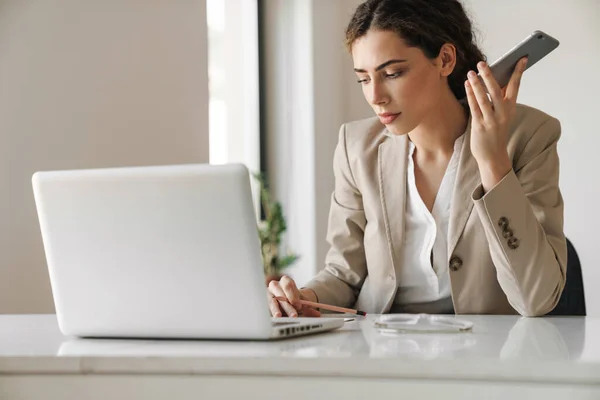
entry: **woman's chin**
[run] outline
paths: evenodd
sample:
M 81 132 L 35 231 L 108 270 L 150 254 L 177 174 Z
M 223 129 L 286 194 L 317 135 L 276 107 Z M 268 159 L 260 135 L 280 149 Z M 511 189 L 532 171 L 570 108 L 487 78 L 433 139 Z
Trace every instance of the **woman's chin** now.
M 398 120 L 398 119 L 390 124 L 386 125 L 386 128 L 389 133 L 398 136 L 402 136 L 408 134 L 416 128 L 416 126 L 413 122 L 408 120 L 405 118 L 402 120 Z
M 403 130 L 401 126 L 397 126 L 394 124 L 389 124 L 391 125 L 386 125 L 387 131 L 391 134 L 396 136 L 400 136 L 408 134 L 409 130 L 404 129 Z

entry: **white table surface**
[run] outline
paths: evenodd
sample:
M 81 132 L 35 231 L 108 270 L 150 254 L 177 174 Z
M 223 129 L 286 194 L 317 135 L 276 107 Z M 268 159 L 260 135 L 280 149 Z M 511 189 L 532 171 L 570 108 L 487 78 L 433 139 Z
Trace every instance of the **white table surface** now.
M 298 338 L 270 342 L 196 341 L 85 339 L 65 337 L 59 332 L 55 315 L 0 315 L 0 376 L 50 375 L 158 375 L 263 377 L 336 378 L 421 381 L 428 380 L 477 383 L 566 385 L 585 387 L 587 393 L 598 394 L 600 389 L 600 319 L 587 317 L 522 318 L 515 316 L 464 316 L 456 317 L 474 322 L 473 333 L 437 334 L 411 334 L 383 335 L 373 328 L 373 316 L 347 323 L 338 331 Z

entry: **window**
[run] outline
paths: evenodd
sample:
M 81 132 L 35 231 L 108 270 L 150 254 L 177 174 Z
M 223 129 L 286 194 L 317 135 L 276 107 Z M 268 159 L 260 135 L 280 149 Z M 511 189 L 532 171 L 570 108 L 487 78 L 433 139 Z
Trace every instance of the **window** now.
M 238 162 L 244 163 L 252 172 L 260 172 L 259 82 L 258 21 L 257 0 L 207 0 L 207 15 L 209 58 L 208 62 L 209 76 L 209 151 L 211 164 L 220 164 Z

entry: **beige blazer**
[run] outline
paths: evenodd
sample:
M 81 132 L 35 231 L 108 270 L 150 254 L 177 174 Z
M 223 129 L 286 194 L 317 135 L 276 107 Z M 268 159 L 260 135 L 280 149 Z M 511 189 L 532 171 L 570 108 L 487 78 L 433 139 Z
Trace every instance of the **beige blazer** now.
M 470 120 L 462 147 L 450 213 L 447 263 L 449 267 L 454 310 L 458 314 L 521 314 L 527 316 L 543 315 L 552 310 L 558 302 L 565 283 L 567 250 L 563 227 L 563 200 L 558 186 L 559 164 L 557 145 L 561 131 L 558 120 L 536 109 L 517 104 L 517 112 L 508 137 L 508 151 L 514 169 L 495 187 L 484 195 L 477 164 L 470 150 Z M 353 306 L 369 313 L 389 313 L 399 283 L 404 237 L 411 234 L 404 230 L 404 222 L 408 137 L 390 135 L 376 117 L 342 125 L 334 158 L 335 189 L 332 196 L 327 239 L 331 247 L 326 257 L 325 267 L 305 286 L 314 290 L 320 302 L 349 307 Z

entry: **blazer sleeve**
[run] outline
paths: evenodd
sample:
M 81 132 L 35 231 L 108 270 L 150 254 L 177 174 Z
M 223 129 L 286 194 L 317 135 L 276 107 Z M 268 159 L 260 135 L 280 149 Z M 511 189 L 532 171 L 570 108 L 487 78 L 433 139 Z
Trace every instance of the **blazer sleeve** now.
M 324 268 L 304 287 L 312 289 L 316 294 L 319 302 L 345 307 L 349 307 L 354 304 L 367 274 L 367 268 L 364 247 L 364 231 L 366 224 L 366 220 L 361 193 L 358 189 L 350 168 L 346 137 L 346 128 L 344 124 L 340 130 L 338 143 L 335 149 L 333 167 L 335 180 L 335 186 L 331 201 L 328 226 L 327 238 L 330 248 L 326 256 Z
M 558 302 L 565 284 L 567 252 L 566 241 L 563 230 L 563 199 L 558 185 L 559 177 L 559 161 L 557 151 L 557 144 L 561 131 L 560 122 L 554 118 L 550 118 L 539 126 L 523 149 L 518 159 L 513 161 L 513 169 L 493 188 L 485 194 L 481 185 L 476 188 L 471 196 L 484 228 L 493 262 L 497 270 L 497 279 L 509 302 L 516 311 L 524 316 L 539 316 L 550 312 Z

